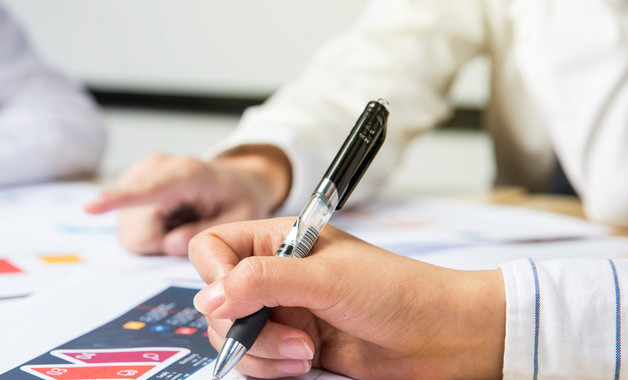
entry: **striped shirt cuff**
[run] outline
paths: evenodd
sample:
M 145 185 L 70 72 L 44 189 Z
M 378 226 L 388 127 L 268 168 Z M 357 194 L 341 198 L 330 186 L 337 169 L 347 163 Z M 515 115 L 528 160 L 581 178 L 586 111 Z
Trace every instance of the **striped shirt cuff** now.
M 566 378 L 571 379 L 620 378 L 623 358 L 621 350 L 623 338 L 621 328 L 626 321 L 622 313 L 621 289 L 628 272 L 628 260 L 562 259 L 535 262 L 529 258 L 501 265 L 506 287 L 507 315 L 503 374 L 506 379 Z

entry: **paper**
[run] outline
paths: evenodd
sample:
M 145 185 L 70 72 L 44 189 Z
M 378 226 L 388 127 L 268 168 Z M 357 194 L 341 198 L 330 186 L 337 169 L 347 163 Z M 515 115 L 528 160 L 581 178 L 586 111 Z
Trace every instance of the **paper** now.
M 105 261 L 115 262 L 119 260 L 124 261 L 128 255 L 116 242 L 115 215 L 91 216 L 82 211 L 82 205 L 101 191 L 95 185 L 76 183 L 54 183 L 52 184 L 26 186 L 0 190 L 0 235 L 2 239 L 2 246 L 0 250 L 0 259 L 20 268 L 21 272 L 8 275 L 0 271 L 0 299 L 27 295 L 55 284 L 60 279 L 86 267 L 99 265 Z
M 415 255 L 422 252 L 433 252 L 445 249 L 488 245 L 567 240 L 603 236 L 609 232 L 608 227 L 570 217 L 549 213 L 513 207 L 431 199 L 408 201 L 378 201 L 361 208 L 338 213 L 331 220 L 332 224 L 349 232 L 366 241 L 403 255 Z
M 113 273 L 128 273 L 133 276 L 144 273 L 171 278 L 178 276 L 178 270 L 185 271 L 184 277 L 199 278 L 185 258 L 143 257 L 127 252 L 117 240 L 115 212 L 97 216 L 87 214 L 81 207 L 87 202 L 97 196 L 101 190 L 99 186 L 81 183 L 54 183 L 42 185 L 36 185 L 0 190 L 0 234 L 2 241 L 0 252 L 0 300 L 32 294 L 55 286 L 66 278 L 82 271 L 112 269 Z M 10 265 L 19 268 L 19 272 L 9 272 L 1 269 Z

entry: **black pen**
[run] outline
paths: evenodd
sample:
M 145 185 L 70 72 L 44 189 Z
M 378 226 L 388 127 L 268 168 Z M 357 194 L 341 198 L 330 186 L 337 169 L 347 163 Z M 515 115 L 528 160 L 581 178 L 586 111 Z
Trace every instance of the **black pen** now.
M 378 100 L 369 102 L 306 205 L 297 218 L 275 255 L 282 257 L 295 257 L 302 258 L 308 256 L 319 235 L 334 211 L 341 208 L 363 175 L 381 146 L 385 138 L 388 113 L 386 100 Z M 228 332 L 214 368 L 213 379 L 218 380 L 224 377 L 240 360 L 251 347 L 275 308 L 265 307 L 255 313 L 243 318 L 236 320 Z

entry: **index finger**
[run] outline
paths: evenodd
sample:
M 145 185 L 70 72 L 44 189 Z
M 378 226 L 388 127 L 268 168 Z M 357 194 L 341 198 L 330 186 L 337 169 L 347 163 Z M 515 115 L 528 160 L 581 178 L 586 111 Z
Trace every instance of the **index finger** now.
M 193 238 L 189 246 L 189 259 L 203 280 L 209 284 L 222 277 L 243 259 L 250 256 L 270 256 L 274 254 L 281 244 L 286 234 L 292 226 L 294 218 L 280 218 L 223 224 L 204 231 Z
M 84 205 L 84 209 L 89 213 L 98 214 L 125 207 L 145 205 L 169 198 L 175 189 L 165 182 L 163 183 L 153 183 L 148 185 L 120 188 L 115 188 L 103 191 L 99 197 Z

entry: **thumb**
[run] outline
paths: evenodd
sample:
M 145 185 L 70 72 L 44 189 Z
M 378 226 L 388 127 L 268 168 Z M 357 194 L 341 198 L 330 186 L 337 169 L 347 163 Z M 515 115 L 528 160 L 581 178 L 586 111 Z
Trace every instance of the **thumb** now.
M 328 270 L 326 263 L 313 257 L 303 259 L 271 256 L 254 256 L 245 258 L 223 277 L 208 286 L 199 292 L 195 300 L 195 304 L 199 311 L 206 315 L 221 319 L 236 319 L 249 315 L 265 306 L 270 307 L 284 306 L 289 307 L 303 307 L 313 311 L 327 309 L 335 303 L 334 299 L 342 296 L 337 289 L 332 289 L 334 283 L 331 278 L 332 271 Z

